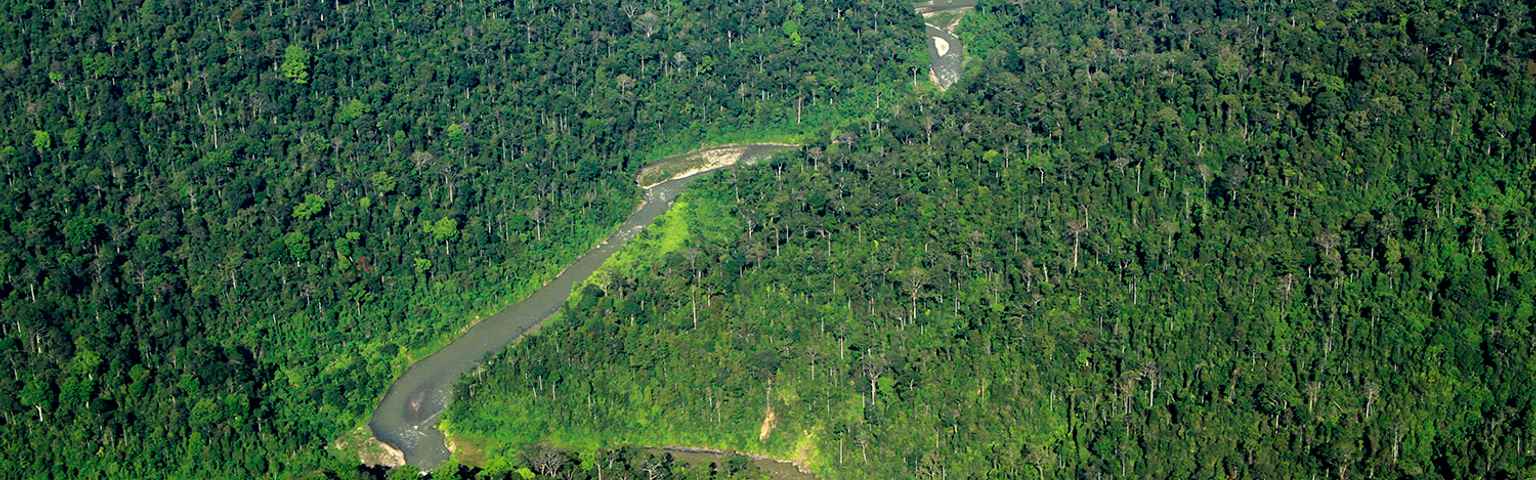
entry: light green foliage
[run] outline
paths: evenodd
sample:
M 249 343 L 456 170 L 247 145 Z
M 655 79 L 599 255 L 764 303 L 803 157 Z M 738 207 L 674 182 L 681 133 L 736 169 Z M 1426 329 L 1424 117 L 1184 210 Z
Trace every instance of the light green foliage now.
M 83 376 L 93 374 L 103 361 L 99 354 L 91 350 L 88 344 L 82 339 L 77 339 L 75 355 L 70 362 L 69 369 L 72 374 Z
M 78 151 L 81 146 L 80 144 L 82 135 L 80 129 L 72 127 L 64 130 L 62 137 L 62 143 L 63 147 L 71 151 Z
M 35 150 L 41 153 L 43 153 L 50 149 L 52 144 L 51 137 L 48 132 L 41 130 L 32 130 L 32 144 Z
M 66 242 L 70 247 L 78 249 L 83 248 L 94 239 L 101 221 L 93 216 L 82 213 L 74 216 L 69 221 L 65 223 L 63 231 Z
M 781 29 L 790 40 L 792 45 L 799 46 L 802 44 L 802 39 L 800 33 L 800 25 L 798 21 L 793 19 L 788 19 L 782 24 Z
M 99 52 L 92 55 L 82 57 L 82 67 L 91 79 L 99 79 L 108 76 L 115 67 L 115 62 L 110 54 L 103 52 Z
M 297 43 L 291 43 L 284 50 L 280 69 L 284 78 L 297 84 L 303 85 L 309 82 L 309 71 L 310 53 L 301 45 Z
M 370 176 L 370 181 L 376 192 L 382 196 L 390 193 L 394 191 L 397 185 L 396 179 L 386 171 L 378 171 Z
M 636 238 L 606 260 L 602 266 L 582 283 L 606 290 L 614 287 L 609 282 L 614 278 L 633 274 L 634 269 L 657 263 L 670 254 L 684 248 L 686 243 L 708 224 L 716 225 L 709 230 L 717 236 L 721 230 L 730 231 L 733 218 L 725 216 L 719 207 L 711 203 L 695 206 L 689 199 L 678 199 L 668 211 L 659 217 Z M 578 295 L 583 288 L 576 288 Z
M 1235 76 L 1242 69 L 1247 67 L 1241 55 L 1237 50 L 1228 48 L 1218 52 L 1214 61 L 1214 70 L 1221 76 L 1225 78 L 1230 78 Z
M 9 5 L 0 65 L 5 148 L 0 149 L 0 397 L 3 476 L 25 478 L 348 478 L 357 458 L 322 447 L 360 426 L 394 377 L 466 326 L 529 293 L 602 238 L 636 205 L 634 175 L 644 163 L 706 144 L 765 139 L 807 141 L 807 152 L 695 183 L 676 220 L 644 240 L 661 255 L 630 254 L 552 323 L 466 383 L 448 416 L 501 472 L 534 472 L 523 448 L 533 442 L 578 447 L 584 457 L 555 462 L 572 478 L 595 478 L 594 465 L 640 465 L 647 456 L 610 448 L 620 443 L 714 445 L 801 459 L 827 478 L 1532 478 L 1532 274 L 1532 47 L 1525 4 L 1479 0 L 1402 7 L 1381 2 L 1201 5 L 1197 2 L 982 2 L 963 22 L 968 88 L 911 96 L 911 73 L 926 63 L 921 21 L 905 2 L 551 2 L 254 2 L 77 2 L 59 16 L 23 1 Z M 767 406 L 780 420 L 766 440 L 757 436 Z M 310 194 L 333 200 L 299 218 Z M 604 478 L 646 478 L 644 472 L 604 470 Z
M 20 392 L 19 399 L 23 405 L 39 409 L 39 421 L 46 421 L 42 416 L 42 411 L 51 407 L 52 403 L 52 393 L 49 386 L 46 382 L 38 381 L 34 379 L 26 382 Z
M 797 1 L 792 5 L 788 18 L 781 24 L 781 29 L 790 40 L 791 44 L 798 47 L 802 45 L 801 26 L 798 18 L 804 14 L 805 10 L 803 3 Z
M 442 242 L 454 238 L 458 233 L 458 223 L 456 219 L 449 217 L 445 217 L 433 222 L 424 222 L 422 226 L 422 232 L 430 235 L 434 241 Z
M 538 335 L 515 345 L 458 391 L 476 399 L 453 405 L 448 415 L 457 432 L 502 455 L 515 456 L 537 441 L 597 456 L 615 444 L 705 444 L 806 461 L 822 478 L 1130 478 L 1521 477 L 1536 473 L 1536 463 L 1506 447 L 1532 442 L 1532 429 L 1509 423 L 1533 416 L 1536 357 L 1526 345 L 1536 327 L 1529 232 L 1536 223 L 1529 202 L 1532 109 L 1524 107 L 1536 81 L 1503 58 L 1463 56 L 1441 65 L 1399 52 L 1433 50 L 1440 40 L 1402 35 L 1384 5 L 1355 6 L 1352 24 L 1282 21 L 1286 14 L 1255 7 L 1213 16 L 1153 3 L 1108 5 L 1043 2 L 981 4 L 978 18 L 1000 29 L 967 89 L 934 98 L 902 99 L 874 115 L 889 131 L 856 130 L 856 141 L 832 146 L 833 135 L 812 136 L 804 153 L 695 183 L 678 218 L 671 213 L 632 245 L 665 252 L 668 232 L 685 231 L 683 247 L 656 256 L 620 251 L 599 285 L 586 288 Z M 698 234 L 701 205 L 720 205 L 739 230 L 711 241 Z M 1470 27 L 1439 13 L 1406 15 L 1452 30 Z M 768 406 L 780 421 L 766 439 L 757 436 Z M 1253 32 L 1254 43 L 1225 40 L 1222 30 Z
M 343 236 L 334 240 L 334 248 L 336 253 L 339 257 L 344 259 L 352 255 L 355 248 L 362 235 L 360 232 L 350 231 Z
M 301 232 L 294 231 L 286 234 L 282 237 L 282 243 L 286 247 L 288 255 L 295 261 L 304 261 L 308 256 L 310 249 L 309 236 Z
M 354 98 L 344 103 L 337 111 L 336 118 L 338 123 L 346 124 L 350 124 L 371 111 L 368 105 L 363 102 L 359 99 Z
M 293 207 L 291 214 L 293 218 L 306 221 L 326 208 L 326 202 L 324 198 L 314 194 L 306 194 L 303 201 Z

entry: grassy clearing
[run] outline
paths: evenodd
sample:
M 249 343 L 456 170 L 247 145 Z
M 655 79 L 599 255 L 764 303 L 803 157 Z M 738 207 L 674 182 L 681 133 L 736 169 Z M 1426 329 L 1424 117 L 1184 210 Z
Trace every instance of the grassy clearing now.
M 606 260 L 602 266 L 575 289 L 569 303 L 578 304 L 582 291 L 588 284 L 605 290 L 616 275 L 632 275 L 640 269 L 660 264 L 667 255 L 684 250 L 688 245 L 698 242 L 725 242 L 742 229 L 739 219 L 730 213 L 729 206 L 718 200 L 685 191 L 668 211 L 660 216 L 635 238 Z
M 692 207 L 690 202 L 680 198 L 673 205 L 671 209 L 659 216 L 655 222 L 644 229 L 638 237 L 631 241 L 607 259 L 601 267 L 574 289 L 571 302 L 577 302 L 582 291 L 588 284 L 606 290 L 613 276 L 630 272 L 642 265 L 653 262 L 676 250 L 680 249 L 689 237 L 689 211 Z

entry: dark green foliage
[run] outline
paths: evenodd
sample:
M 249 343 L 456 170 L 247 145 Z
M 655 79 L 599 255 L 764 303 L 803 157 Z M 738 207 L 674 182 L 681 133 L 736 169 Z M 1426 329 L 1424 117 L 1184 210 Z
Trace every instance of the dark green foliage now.
M 515 455 L 520 444 L 545 438 L 585 448 L 610 442 L 699 443 L 807 459 L 824 476 L 842 478 L 1379 478 L 1383 477 L 1522 478 L 1536 475 L 1536 207 L 1536 41 L 1527 7 L 1516 2 L 1299 4 L 1180 2 L 1145 4 L 1026 1 L 984 5 L 977 15 L 1001 29 L 950 98 L 904 102 L 840 133 L 826 132 L 804 154 L 700 182 L 689 202 L 729 210 L 740 235 L 692 238 L 682 253 L 629 269 L 603 292 L 589 291 L 554 323 L 463 384 L 449 417 L 455 433 L 485 442 L 492 455 Z M 770 405 L 780 420 L 774 433 L 760 442 L 759 427 Z
M 921 28 L 900 5 L 818 4 L 800 13 L 806 42 L 794 46 L 779 29 L 791 2 L 641 5 L 634 12 L 616 3 L 534 1 L 500 2 L 149 2 L 9 2 L 0 18 L 0 234 L 0 399 L 0 477 L 287 477 L 352 467 L 324 452 L 332 439 L 361 422 L 395 373 L 473 319 L 528 292 L 604 235 L 637 201 L 632 177 L 644 162 L 720 135 L 791 134 L 848 116 L 846 106 L 864 104 L 907 77 Z M 627 16 L 648 10 L 655 21 L 643 35 Z M 806 124 L 796 127 L 797 105 L 802 105 Z
M 599 450 L 585 463 L 573 452 L 540 445 L 532 445 L 522 451 L 518 457 L 522 465 L 521 469 L 538 479 L 597 480 L 607 478 L 688 479 L 735 479 L 742 480 L 783 478 L 770 475 L 742 455 L 711 455 L 704 458 L 687 460 L 678 458 L 669 452 L 625 447 Z M 517 474 L 501 474 L 485 473 L 477 478 L 522 478 Z

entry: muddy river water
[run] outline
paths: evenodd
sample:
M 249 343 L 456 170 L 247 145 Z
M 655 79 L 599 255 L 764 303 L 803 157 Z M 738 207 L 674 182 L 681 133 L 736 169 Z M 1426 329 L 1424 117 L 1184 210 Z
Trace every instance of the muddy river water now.
M 449 458 L 444 436 L 437 428 L 439 418 L 449 401 L 455 383 L 460 376 L 476 367 L 489 355 L 499 351 L 553 314 L 565 303 L 573 288 L 597 270 L 605 260 L 670 207 L 684 187 L 696 179 L 698 174 L 666 181 L 646 189 L 641 204 L 608 239 L 584 254 L 552 280 L 528 297 L 477 323 L 447 346 L 410 366 L 394 383 L 374 412 L 369 426 L 376 438 L 403 453 L 407 462 L 421 468 L 432 468 Z M 747 145 L 737 164 L 754 161 L 791 148 L 782 145 Z
M 942 89 L 946 89 L 958 81 L 963 72 L 964 46 L 962 40 L 954 33 L 965 13 L 974 9 L 976 0 L 933 0 L 916 3 L 913 9 L 924 18 L 931 61 L 930 79 Z
M 410 366 L 393 384 L 375 410 L 369 426 L 375 438 L 403 453 L 406 463 L 429 470 L 450 457 L 443 433 L 436 426 L 451 397 L 453 387 L 460 377 L 552 315 L 566 302 L 573 288 L 597 270 L 603 262 L 671 206 L 683 189 L 701 174 L 727 165 L 709 165 L 707 170 L 646 187 L 642 203 L 609 238 L 585 253 L 552 280 L 528 297 L 477 323 L 442 349 Z M 931 79 L 941 88 L 949 88 L 962 74 L 964 46 L 954 32 L 961 15 L 975 7 L 975 0 L 930 0 L 914 4 L 914 9 L 925 18 L 932 64 Z M 745 144 L 740 158 L 731 164 L 755 161 L 794 147 L 780 144 Z M 810 478 L 791 464 L 758 457 L 753 461 L 775 478 Z M 726 457 L 722 452 L 674 448 L 654 449 L 668 452 L 682 459 L 701 461 Z

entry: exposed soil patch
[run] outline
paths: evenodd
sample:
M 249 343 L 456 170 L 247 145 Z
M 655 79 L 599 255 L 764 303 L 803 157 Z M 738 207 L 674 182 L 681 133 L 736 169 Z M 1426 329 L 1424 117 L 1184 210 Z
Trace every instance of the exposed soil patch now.
M 450 435 L 446 437 L 446 445 L 449 450 L 458 460 L 461 464 L 470 465 L 484 465 L 486 462 L 486 456 L 482 448 L 478 445 L 470 441 Z
M 778 418 L 770 403 L 765 409 L 765 414 L 759 430 L 759 441 L 766 441 L 778 423 Z
M 393 468 L 401 466 L 406 463 L 403 452 L 377 439 L 364 427 L 360 427 L 335 440 L 331 446 L 335 451 L 344 452 L 355 451 L 361 464 L 375 466 L 382 466 Z

